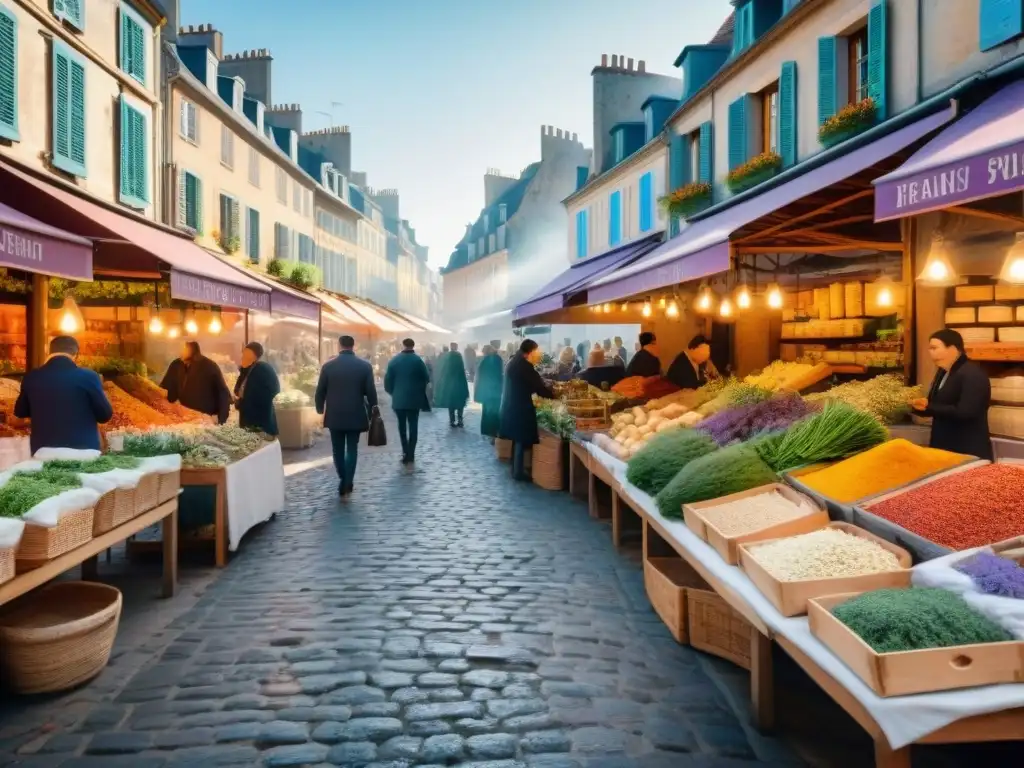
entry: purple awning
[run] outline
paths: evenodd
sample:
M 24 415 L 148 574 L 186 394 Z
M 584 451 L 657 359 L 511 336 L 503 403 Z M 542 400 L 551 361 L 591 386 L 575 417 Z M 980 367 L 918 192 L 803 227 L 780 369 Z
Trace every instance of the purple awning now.
M 89 281 L 93 280 L 92 259 L 92 242 L 85 238 L 77 236 L 46 224 L 0 202 L 0 266 L 79 281 Z
M 925 212 L 1024 189 L 1024 81 L 1019 81 L 1004 88 L 938 135 L 895 171 L 875 180 L 875 221 L 882 221 Z
M 680 234 L 632 264 L 594 282 L 588 289 L 588 303 L 615 301 L 635 294 L 654 290 L 683 281 L 697 279 L 729 269 L 729 239 L 733 232 L 758 219 L 798 200 L 865 170 L 906 147 L 947 123 L 954 116 L 952 108 L 922 119 L 834 159 L 773 188 L 767 193 L 754 196 L 686 227 Z
M 640 258 L 655 248 L 661 239 L 663 232 L 658 232 L 596 257 L 574 265 L 561 273 L 528 300 L 515 308 L 515 319 L 519 321 L 564 308 L 566 299 L 572 294 L 579 292 L 588 283 Z

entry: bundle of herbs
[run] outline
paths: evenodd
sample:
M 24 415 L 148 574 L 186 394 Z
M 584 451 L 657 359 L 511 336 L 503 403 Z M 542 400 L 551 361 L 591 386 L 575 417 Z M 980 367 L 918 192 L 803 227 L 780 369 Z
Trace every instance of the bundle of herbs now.
M 881 443 L 888 439 L 888 430 L 872 415 L 841 402 L 828 402 L 821 411 L 796 422 L 784 432 L 768 436 L 757 441 L 756 449 L 763 461 L 775 471 L 779 473 L 815 463 L 843 458 Z
M 692 461 L 677 473 L 656 497 L 658 508 L 666 518 L 682 518 L 682 505 L 720 497 L 768 484 L 777 481 L 777 474 L 759 457 L 756 441 L 745 443 L 738 443 L 710 453 Z
M 52 472 L 96 474 L 103 473 L 119 469 L 135 469 L 142 463 L 138 457 L 116 454 L 107 454 L 91 460 L 56 460 L 48 461 L 44 464 L 43 471 Z
M 786 394 L 759 402 L 730 408 L 704 420 L 695 429 L 708 435 L 719 445 L 724 446 L 736 441 L 743 441 L 760 434 L 784 430 L 800 419 L 813 412 L 815 408 L 795 394 Z
M 575 419 L 568 411 L 563 403 L 551 401 L 545 403 L 537 408 L 537 419 L 538 427 L 546 430 L 564 439 L 569 439 L 574 435 L 576 430 Z
M 181 455 L 185 453 L 194 445 L 194 441 L 187 438 L 182 435 L 165 432 L 145 432 L 147 433 L 125 435 L 122 450 L 122 454 L 129 457 L 144 458 L 166 455 L 177 454 Z
M 680 470 L 691 462 L 716 450 L 718 446 L 715 441 L 705 434 L 692 429 L 678 429 L 657 434 L 634 456 L 630 460 L 627 467 L 627 479 L 636 487 L 652 496 L 657 495 L 672 479 Z
M 17 472 L 0 489 L 0 517 L 19 518 L 40 503 L 65 491 L 82 486 L 79 480 L 70 474 L 45 477 L 37 473 L 29 473 Z

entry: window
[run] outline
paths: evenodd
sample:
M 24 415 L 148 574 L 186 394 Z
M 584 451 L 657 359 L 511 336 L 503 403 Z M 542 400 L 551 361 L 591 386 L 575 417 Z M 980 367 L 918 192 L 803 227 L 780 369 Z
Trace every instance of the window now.
M 248 207 L 246 221 L 246 253 L 251 263 L 255 264 L 260 262 L 260 220 L 259 211 Z
M 249 183 L 256 187 L 260 187 L 260 156 L 258 151 L 253 147 L 249 147 L 248 175 Z
M 16 17 L 4 6 L 0 4 L 0 138 L 15 141 L 19 140 L 18 99 L 18 26 Z
M 183 98 L 181 102 L 180 121 L 180 132 L 182 137 L 194 144 L 198 144 L 198 109 L 195 104 Z
M 779 100 L 779 85 L 777 80 L 761 92 L 761 152 L 778 152 Z
M 274 252 L 275 258 L 282 260 L 288 260 L 290 256 L 291 233 L 289 228 L 279 223 L 275 223 L 275 250 Z
M 608 208 L 609 212 L 609 238 L 608 242 L 609 246 L 616 246 L 621 242 L 622 234 L 622 192 L 617 190 L 610 195 Z
M 308 263 L 313 263 L 314 251 L 314 241 L 307 235 L 299 233 L 298 238 L 298 257 L 301 262 Z
M 54 41 L 53 46 L 53 165 L 70 174 L 84 178 L 86 174 L 86 154 L 85 150 L 86 134 L 85 114 L 86 94 L 86 72 L 84 62 L 64 45 Z
M 689 134 L 689 158 L 690 182 L 704 181 L 700 175 L 701 143 L 701 133 L 699 129 Z
M 202 187 L 200 179 L 189 171 L 182 171 L 179 176 L 178 201 L 178 225 L 197 233 L 202 233 Z
M 857 103 L 868 97 L 869 67 L 868 29 L 864 27 L 850 36 L 848 40 L 848 103 Z
M 639 186 L 639 228 L 641 232 L 648 232 L 653 228 L 654 206 L 653 181 L 653 172 L 649 171 L 640 177 Z
M 278 202 L 286 206 L 288 202 L 288 176 L 283 168 L 277 167 L 276 170 L 276 193 Z
M 237 250 L 240 233 L 240 208 L 239 203 L 234 197 L 221 193 L 220 198 L 220 224 L 221 244 L 224 249 L 230 252 Z
M 227 167 L 233 169 L 235 153 L 234 146 L 234 134 L 226 125 L 222 125 L 221 148 L 221 163 Z
M 120 7 L 120 16 L 121 20 L 119 44 L 120 48 L 120 69 L 144 85 L 146 84 L 146 50 L 150 34 L 149 25 L 145 23 L 139 15 L 129 8 L 126 4 L 122 3 Z
M 304 192 L 303 215 L 307 217 L 311 215 L 312 201 L 312 192 L 306 189 Z
M 301 187 L 297 181 L 293 180 L 292 195 L 292 204 L 293 208 L 296 213 L 301 213 L 302 207 L 302 191 Z
M 74 28 L 80 31 L 84 31 L 84 10 L 83 5 L 86 0 L 53 0 L 52 7 L 55 18 L 62 20 Z

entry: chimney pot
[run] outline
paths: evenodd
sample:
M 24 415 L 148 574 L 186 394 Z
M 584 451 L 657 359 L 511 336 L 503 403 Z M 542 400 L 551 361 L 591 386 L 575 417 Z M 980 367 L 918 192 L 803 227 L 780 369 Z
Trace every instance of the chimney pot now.
M 636 70 L 640 73 L 644 73 L 646 71 L 645 66 L 645 61 L 643 60 L 639 60 L 638 63 L 638 70 Z
M 608 54 L 604 53 L 603 53 L 601 57 L 601 66 L 603 67 L 607 67 L 608 65 Z
M 619 64 L 618 63 L 618 55 L 614 53 L 611 57 L 611 67 L 614 69 L 618 68 Z
M 629 71 L 633 71 L 634 67 L 634 60 L 633 58 L 629 58 L 627 64 L 627 68 Z

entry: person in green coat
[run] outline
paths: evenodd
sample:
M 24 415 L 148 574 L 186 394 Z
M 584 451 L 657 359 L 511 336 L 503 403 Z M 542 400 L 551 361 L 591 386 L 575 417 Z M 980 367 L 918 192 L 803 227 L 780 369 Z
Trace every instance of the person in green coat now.
M 415 352 L 415 341 L 408 338 L 402 341 L 403 350 L 389 361 L 384 378 L 384 389 L 391 397 L 392 405 L 397 417 L 401 444 L 403 451 L 402 464 L 409 464 L 414 462 L 415 451 L 418 440 L 418 426 L 420 411 L 429 410 L 426 391 L 430 378 L 426 364 Z
M 503 361 L 492 346 L 487 345 L 482 348 L 482 357 L 478 365 L 474 391 L 474 401 L 482 405 L 481 433 L 490 438 L 492 442 L 497 437 L 500 419 L 500 412 L 503 383 L 504 369 Z
M 464 409 L 469 397 L 469 390 L 464 361 L 456 343 L 450 343 L 450 351 L 445 353 L 439 358 L 435 375 L 436 382 L 434 396 L 435 407 L 448 409 L 450 427 L 464 427 L 463 420 Z

